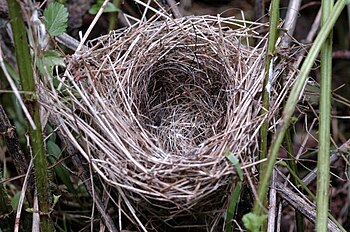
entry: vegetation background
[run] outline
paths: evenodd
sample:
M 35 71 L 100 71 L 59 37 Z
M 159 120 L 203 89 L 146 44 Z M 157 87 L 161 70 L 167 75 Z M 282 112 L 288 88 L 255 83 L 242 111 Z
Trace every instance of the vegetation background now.
M 15 93 L 19 93 L 35 124 L 40 128 L 39 106 L 35 98 L 35 86 L 34 77 L 25 80 L 24 76 L 34 73 L 39 76 L 51 71 L 55 65 L 63 65 L 65 56 L 73 53 L 73 49 L 55 42 L 53 37 L 61 35 L 65 32 L 78 40 L 90 26 L 104 1 L 94 0 L 22 1 L 24 9 L 38 9 L 39 14 L 35 17 L 26 11 L 15 9 L 17 1 L 8 1 L 0 0 L 1 67 L 0 72 L 0 96 L 1 108 L 5 110 L 0 112 L 1 123 L 0 152 L 0 231 L 12 231 L 17 228 L 23 231 L 35 230 L 37 208 L 35 198 L 39 194 L 39 206 L 41 213 L 41 231 L 71 231 L 104 230 L 107 223 L 102 220 L 103 216 L 96 212 L 91 192 L 85 181 L 88 177 L 77 168 L 72 157 L 66 156 L 66 150 L 56 133 L 54 128 L 49 125 L 44 129 L 43 135 L 33 128 Z M 265 151 L 272 166 L 266 168 L 257 184 L 258 193 L 267 196 L 263 181 L 269 184 L 276 158 L 279 162 L 278 171 L 291 176 L 291 182 L 299 188 L 299 194 L 318 204 L 312 210 L 317 210 L 317 216 L 311 219 L 299 208 L 297 212 L 292 206 L 281 203 L 281 213 L 275 228 L 285 231 L 326 231 L 329 223 L 324 217 L 329 218 L 328 212 L 339 224 L 339 231 L 350 231 L 349 159 L 348 154 L 350 131 L 349 121 L 350 115 L 350 64 L 350 8 L 344 0 L 335 1 L 337 5 L 333 8 L 333 1 L 321 1 L 303 0 L 301 4 L 293 37 L 305 46 L 311 59 L 306 58 L 299 67 L 301 71 L 300 89 L 305 86 L 305 91 L 301 100 L 295 105 L 299 95 L 292 96 L 286 103 L 285 112 L 290 113 L 290 118 L 285 120 L 285 139 L 281 149 L 275 136 L 267 136 L 266 145 L 271 148 Z M 180 1 L 180 12 L 184 15 L 200 15 L 205 14 L 242 17 L 242 11 L 246 20 L 270 21 L 270 25 L 280 25 L 290 8 L 289 3 L 298 1 L 278 1 L 250 0 L 246 1 L 226 0 L 198 0 L 196 1 Z M 114 0 L 109 3 L 87 39 L 91 39 L 127 25 L 118 12 L 123 12 L 139 18 L 143 11 L 142 7 L 131 0 Z M 257 220 L 265 211 L 254 202 L 255 197 L 251 189 L 245 188 L 237 204 L 234 215 L 235 220 L 234 229 L 244 228 L 242 217 L 250 211 L 254 212 L 253 220 Z M 45 24 L 50 35 L 51 50 L 43 52 L 38 44 L 40 40 L 35 33 L 36 19 Z M 327 39 L 327 32 L 323 41 L 308 37 L 315 27 L 319 35 L 328 27 L 333 30 L 333 39 Z M 318 166 L 318 174 L 305 186 L 298 181 L 308 176 Z M 276 26 L 259 33 L 279 34 L 282 30 Z M 253 231 L 270 228 L 262 222 L 255 227 L 244 226 Z M 24 17 L 24 25 L 13 25 L 14 17 Z M 116 220 L 116 210 L 108 207 L 105 211 Z M 44 155 L 41 160 L 37 156 L 32 160 L 32 154 L 41 149 Z M 170 10 L 171 1 L 158 1 Z M 329 16 L 334 16 L 336 23 L 329 25 L 327 20 Z M 274 48 L 275 42 L 271 37 L 271 52 L 277 54 Z M 320 199 L 323 194 L 318 191 L 323 191 L 330 198 Z M 323 16 L 317 19 L 317 15 L 321 8 Z M 137 230 L 131 225 L 125 231 Z M 64 5 L 50 6 L 55 1 Z M 21 219 L 19 225 L 14 222 L 16 217 Z M 314 41 L 314 53 L 309 49 Z M 316 46 L 323 50 L 320 56 Z M 335 157 L 329 162 L 327 157 Z M 6 76 L 11 76 L 12 83 Z M 49 177 L 41 179 L 37 176 Z M 302 48 L 296 51 L 302 53 Z M 316 176 L 320 179 L 316 183 Z

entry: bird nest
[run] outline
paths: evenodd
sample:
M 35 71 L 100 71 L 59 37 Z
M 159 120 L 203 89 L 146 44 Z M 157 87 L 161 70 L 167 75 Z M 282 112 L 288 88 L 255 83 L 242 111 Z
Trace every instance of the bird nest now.
M 252 163 L 258 150 L 258 131 L 264 117 L 258 117 L 262 107 L 261 94 L 264 75 L 264 65 L 266 37 L 260 38 L 255 31 L 260 25 L 235 19 L 208 16 L 194 17 L 175 19 L 149 20 L 122 30 L 118 30 L 89 42 L 87 50 L 69 60 L 65 75 L 55 77 L 60 84 L 44 88 L 43 104 L 60 121 L 60 129 L 66 137 L 92 165 L 93 169 L 108 185 L 112 186 L 120 200 L 121 210 L 128 218 L 144 230 L 150 229 L 161 230 L 167 228 L 195 227 L 214 230 L 225 213 L 230 195 L 236 180 L 235 168 L 227 159 L 226 154 L 232 154 L 239 158 L 241 163 Z M 274 100 L 279 96 L 272 88 L 271 95 L 271 108 L 276 109 L 279 101 Z M 259 38 L 261 42 L 257 47 L 250 47 L 249 42 L 254 38 Z

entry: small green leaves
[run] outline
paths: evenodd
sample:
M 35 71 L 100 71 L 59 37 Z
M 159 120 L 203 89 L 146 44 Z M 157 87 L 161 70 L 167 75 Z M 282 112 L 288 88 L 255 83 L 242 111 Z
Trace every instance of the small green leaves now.
M 64 184 L 67 188 L 70 193 L 74 193 L 75 191 L 72 181 L 70 179 L 70 174 L 68 170 L 61 164 L 59 164 L 55 166 L 55 171 L 58 177 Z M 48 158 L 50 164 L 56 164 L 56 163 L 60 156 L 62 152 L 61 148 L 53 141 L 52 140 L 48 140 L 47 143 L 47 151 L 50 156 Z M 55 201 L 55 197 L 54 195 L 54 199 Z
M 244 215 L 242 220 L 243 220 L 244 225 L 248 231 L 253 232 L 258 232 L 262 231 L 260 229 L 262 225 L 267 218 L 267 215 L 262 215 L 258 216 L 258 215 L 251 213 L 249 213 Z
M 17 209 L 21 193 L 19 190 L 12 198 L 11 201 L 11 205 L 13 209 Z
M 97 13 L 100 9 L 104 1 L 105 0 L 97 0 L 96 4 L 92 5 L 93 6 L 89 9 L 89 13 L 94 15 L 97 14 Z M 114 3 L 108 2 L 103 12 L 106 13 L 119 12 L 122 11 L 113 4 Z
M 53 198 L 54 200 L 52 208 L 57 204 L 61 196 L 62 195 L 57 195 L 53 194 Z
M 225 155 L 235 168 L 239 179 L 236 184 L 230 198 L 228 207 L 226 213 L 225 231 L 227 232 L 231 232 L 232 230 L 232 223 L 234 218 L 236 207 L 238 204 L 241 192 L 243 178 L 243 174 L 239 163 L 239 160 L 233 153 L 229 152 L 225 152 Z
M 41 73 L 44 74 L 46 73 L 43 67 L 43 64 L 47 69 L 47 70 L 51 76 L 53 73 L 53 69 L 55 65 L 64 67 L 65 66 L 64 59 L 57 51 L 50 50 L 44 52 L 44 56 L 41 63 L 38 59 L 37 65 Z
M 243 181 L 243 175 L 239 162 L 238 158 L 232 153 L 230 152 L 225 152 L 225 154 L 224 154 L 234 166 L 236 170 L 238 176 L 241 181 Z
M 48 32 L 50 36 L 57 36 L 62 34 L 66 31 L 68 19 L 68 12 L 66 7 L 65 6 L 59 3 L 55 2 L 48 5 L 44 12 L 45 22 L 46 27 Z

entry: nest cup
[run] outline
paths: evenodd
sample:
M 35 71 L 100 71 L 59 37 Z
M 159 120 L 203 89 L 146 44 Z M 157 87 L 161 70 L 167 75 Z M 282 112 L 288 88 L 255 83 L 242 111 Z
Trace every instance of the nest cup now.
M 61 124 L 60 128 L 69 140 L 91 164 L 94 171 L 117 192 L 114 202 L 120 200 L 122 211 L 135 225 L 144 230 L 166 230 L 180 228 L 191 228 L 216 231 L 226 212 L 228 201 L 236 180 L 235 169 L 225 155 L 233 154 L 240 158 L 242 163 L 251 163 L 258 148 L 257 137 L 262 118 L 258 117 L 261 106 L 261 91 L 264 75 L 265 38 L 261 38 L 260 48 L 248 46 L 249 41 L 258 34 L 253 31 L 260 25 L 229 18 L 203 16 L 177 19 L 166 18 L 139 23 L 133 26 L 90 41 L 88 50 L 71 60 L 67 69 L 67 79 L 58 76 L 62 88 L 45 88 L 44 105 L 48 106 Z

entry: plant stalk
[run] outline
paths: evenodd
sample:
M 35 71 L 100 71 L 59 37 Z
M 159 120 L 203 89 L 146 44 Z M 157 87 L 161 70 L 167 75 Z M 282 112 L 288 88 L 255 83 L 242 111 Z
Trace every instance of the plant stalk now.
M 29 126 L 29 133 L 35 169 L 35 184 L 38 194 L 39 208 L 41 216 L 40 227 L 41 225 L 41 231 L 47 232 L 54 231 L 53 226 L 49 216 L 51 199 L 49 186 L 48 167 L 45 149 L 44 146 L 43 137 L 39 111 L 40 106 L 35 95 L 36 92 L 32 60 L 30 53 L 26 30 L 21 13 L 21 7 L 19 1 L 13 0 L 7 0 L 14 40 L 16 57 L 22 89 L 24 92 L 33 93 L 23 95 L 24 102 L 35 123 L 35 127 Z
M 109 14 L 109 20 L 108 31 L 111 31 L 116 29 L 117 27 L 118 16 L 119 12 L 112 12 L 110 13 Z M 120 9 L 120 0 L 113 0 L 113 4 L 119 9 Z
M 278 30 L 277 30 L 279 19 L 279 0 L 272 0 L 271 12 L 270 23 L 268 43 L 266 60 L 265 69 L 265 76 L 263 86 L 263 104 L 262 109 L 260 113 L 262 115 L 267 115 L 269 112 L 270 102 L 269 92 L 266 88 L 270 80 L 269 76 L 273 74 L 269 72 L 274 70 L 270 68 L 272 64 L 273 66 L 272 60 L 276 52 L 275 51 L 276 42 L 278 35 Z M 268 153 L 268 130 L 269 124 L 268 117 L 266 117 L 264 122 L 261 127 L 260 132 L 260 155 L 259 159 L 261 160 L 266 158 Z M 259 215 L 266 204 L 267 197 L 266 194 L 264 197 L 259 197 L 256 201 L 254 205 L 253 212 Z M 266 168 L 266 163 L 261 163 L 259 170 L 260 178 L 263 176 L 261 174 L 265 172 Z
M 317 211 L 316 218 L 316 230 L 322 232 L 322 231 L 326 232 L 328 228 L 327 227 L 328 213 L 329 195 L 330 163 L 330 129 L 331 97 L 332 66 L 332 33 L 331 31 L 322 47 L 321 54 L 321 83 L 320 106 L 320 112 L 319 145 L 318 160 L 317 165 L 318 169 L 317 178 L 316 207 Z M 327 19 L 330 15 L 334 2 L 331 0 L 322 0 L 322 25 L 327 24 Z

